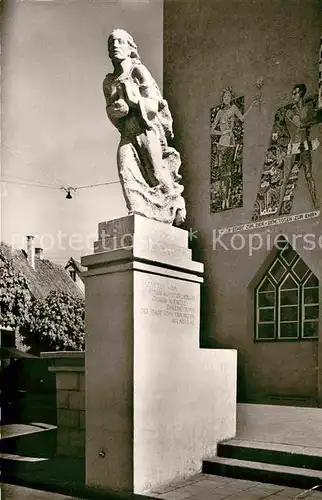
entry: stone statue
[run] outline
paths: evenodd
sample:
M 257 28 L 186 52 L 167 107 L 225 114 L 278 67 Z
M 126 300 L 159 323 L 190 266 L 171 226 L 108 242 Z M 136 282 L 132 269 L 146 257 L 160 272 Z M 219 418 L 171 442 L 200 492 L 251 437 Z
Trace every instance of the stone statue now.
M 139 214 L 169 224 L 180 225 L 185 219 L 186 213 L 185 202 L 182 196 L 183 186 L 179 184 L 181 177 L 178 172 L 181 162 L 179 153 L 167 143 L 173 138 L 172 119 L 167 102 L 163 99 L 160 91 L 155 81 L 145 66 L 141 63 L 137 48 L 131 35 L 120 29 L 116 29 L 110 35 L 108 41 L 108 52 L 114 67 L 114 72 L 106 75 L 103 84 L 103 90 L 106 101 L 106 112 L 113 125 L 119 130 L 121 137 L 117 153 L 117 161 L 120 180 L 128 209 L 130 214 Z

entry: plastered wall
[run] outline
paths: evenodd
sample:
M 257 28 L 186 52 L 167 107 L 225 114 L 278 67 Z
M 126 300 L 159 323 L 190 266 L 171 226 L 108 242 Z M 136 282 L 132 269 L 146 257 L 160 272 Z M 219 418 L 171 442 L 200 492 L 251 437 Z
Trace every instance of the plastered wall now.
M 164 20 L 164 92 L 173 114 L 176 144 L 182 155 L 182 171 L 188 208 L 187 228 L 197 231 L 191 242 L 195 256 L 205 262 L 205 283 L 202 293 L 202 319 L 201 346 L 238 347 L 239 369 L 239 398 L 244 401 L 265 398 L 273 394 L 301 400 L 317 399 L 319 389 L 318 341 L 254 343 L 253 288 L 272 257 L 271 249 L 274 236 L 283 232 L 290 240 L 296 235 L 303 235 L 296 240 L 296 249 L 318 278 L 322 280 L 322 252 L 321 223 L 319 218 L 282 224 L 269 228 L 256 229 L 263 241 L 261 248 L 252 252 L 249 247 L 249 232 L 243 232 L 247 244 L 240 250 L 233 250 L 229 234 L 222 239 L 223 245 L 214 243 L 214 230 L 250 222 L 276 110 L 291 101 L 293 86 L 298 83 L 306 83 L 308 95 L 318 91 L 318 59 L 322 20 L 321 3 L 315 0 L 302 1 L 298 0 L 228 0 L 224 2 L 218 0 L 166 1 Z M 210 109 L 219 102 L 222 89 L 230 84 L 238 95 L 244 95 L 246 107 L 257 95 L 256 80 L 262 76 L 264 81 L 261 106 L 251 110 L 244 125 L 243 185 L 244 207 L 214 214 L 210 214 Z M 294 199 L 292 215 L 314 210 L 302 170 Z M 312 153 L 313 169 L 320 205 L 322 201 L 322 146 Z M 305 250 L 303 234 L 314 234 L 316 244 L 314 250 Z M 314 135 L 322 142 L 321 126 L 314 126 Z

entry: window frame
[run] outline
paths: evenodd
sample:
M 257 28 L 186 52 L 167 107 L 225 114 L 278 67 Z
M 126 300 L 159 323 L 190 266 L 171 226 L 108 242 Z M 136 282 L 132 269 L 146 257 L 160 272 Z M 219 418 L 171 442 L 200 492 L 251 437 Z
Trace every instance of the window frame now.
M 258 326 L 261 324 L 274 324 L 274 338 L 262 338 L 258 340 L 262 341 L 270 341 L 275 339 L 276 331 L 276 299 L 277 301 L 276 294 L 277 296 L 275 286 L 271 277 L 267 272 L 256 288 L 255 313 L 255 325 L 256 323 L 255 331 L 256 339 L 258 334 Z M 259 301 L 259 293 L 274 293 L 274 306 L 268 306 L 266 307 L 257 305 Z M 274 307 L 274 322 L 260 322 L 259 319 L 260 310 Z M 262 292 L 259 290 L 262 285 L 267 279 L 274 288 L 274 291 L 266 291 Z
M 314 341 L 318 340 L 319 334 L 320 302 L 320 285 L 319 280 L 299 255 L 296 251 L 288 263 L 283 256 L 283 252 L 288 248 L 294 250 L 288 242 L 285 242 L 285 246 L 281 249 L 263 274 L 259 282 L 253 291 L 254 309 L 254 342 L 285 342 Z M 297 290 L 297 305 L 289 304 L 281 304 L 281 292 L 283 291 L 282 285 L 290 276 L 298 288 L 284 289 L 285 290 Z M 280 335 L 281 325 L 289 322 L 297 324 L 297 337 L 284 337 Z M 297 321 L 292 321 L 281 320 L 281 307 L 297 307 Z M 274 294 L 274 306 L 260 306 L 259 301 L 260 293 L 269 292 Z M 274 337 L 259 338 L 259 324 L 271 324 L 274 331 Z M 304 302 L 305 298 L 305 289 L 316 289 L 318 296 L 318 303 L 307 304 Z M 270 309 L 274 307 L 274 321 L 260 321 L 260 311 L 264 309 Z M 304 336 L 304 327 L 305 323 L 316 323 L 318 326 L 316 336 Z M 277 281 L 270 272 L 274 267 L 278 261 L 287 269 Z M 301 279 L 293 269 L 301 259 L 307 267 L 307 270 Z M 311 319 L 305 319 L 306 306 L 315 306 L 318 310 L 317 318 Z M 261 288 L 267 279 L 274 289 L 261 292 Z M 313 277 L 316 281 L 318 285 L 308 287 L 305 285 Z
M 302 291 L 303 295 L 301 303 L 302 312 L 301 323 L 301 327 L 303 339 L 313 340 L 319 337 L 317 332 L 317 336 L 304 336 L 304 323 L 307 322 L 315 322 L 319 325 L 319 312 L 320 314 L 319 305 L 320 307 L 319 300 L 319 281 L 315 276 L 314 274 L 310 272 L 307 276 L 303 283 L 303 289 Z M 305 296 L 304 298 L 305 293 L 304 292 L 308 289 L 312 289 L 310 290 L 316 289 L 318 293 L 318 301 L 317 303 L 307 304 L 305 302 Z M 317 306 L 318 310 L 318 314 L 316 319 L 312 319 L 306 320 L 305 317 L 305 307 L 308 306 Z M 317 280 L 318 284 L 316 286 L 306 287 L 306 283 L 310 280 L 311 276 L 314 276 Z
M 300 323 L 301 319 L 300 317 L 301 311 L 301 289 L 300 285 L 288 269 L 285 275 L 280 283 L 277 287 L 277 301 L 276 305 L 277 313 L 277 340 L 286 340 L 284 339 L 293 340 L 298 340 L 301 335 Z M 297 289 L 297 304 L 286 305 L 281 305 L 281 291 L 292 291 Z M 290 323 L 297 323 L 297 337 L 284 337 L 280 335 L 281 324 Z M 285 307 L 292 307 L 297 308 L 297 320 L 293 321 L 281 320 L 281 308 Z M 291 277 L 297 286 L 296 288 L 282 288 L 282 286 L 289 277 Z

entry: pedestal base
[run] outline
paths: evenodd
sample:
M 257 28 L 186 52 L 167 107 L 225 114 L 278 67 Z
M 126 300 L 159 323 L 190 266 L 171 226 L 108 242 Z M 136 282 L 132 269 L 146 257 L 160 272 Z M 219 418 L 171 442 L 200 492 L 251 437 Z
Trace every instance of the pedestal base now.
M 236 352 L 231 350 L 204 350 L 199 348 L 199 325 L 200 289 L 202 265 L 191 260 L 186 231 L 137 216 L 122 219 L 122 227 L 132 228 L 132 246 L 98 253 L 82 258 L 82 264 L 89 267 L 86 273 L 86 302 L 87 334 L 86 357 L 86 483 L 117 490 L 127 490 L 140 493 L 180 476 L 186 476 L 200 470 L 202 459 L 215 454 L 217 441 L 234 436 L 236 423 Z M 160 234 L 171 235 L 171 241 L 160 243 Z M 118 230 L 113 237 L 119 241 L 122 237 Z M 102 237 L 95 248 L 102 249 Z M 185 257 L 176 258 L 180 250 Z M 120 222 L 115 221 L 114 230 Z

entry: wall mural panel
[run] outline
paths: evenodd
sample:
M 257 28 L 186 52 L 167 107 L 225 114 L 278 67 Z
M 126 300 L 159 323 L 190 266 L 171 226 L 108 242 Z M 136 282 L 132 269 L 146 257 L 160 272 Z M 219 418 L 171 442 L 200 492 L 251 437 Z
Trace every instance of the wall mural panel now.
M 298 84 L 293 87 L 290 102 L 277 109 L 260 179 L 260 183 L 253 208 L 251 221 L 220 229 L 221 232 L 233 232 L 298 220 L 318 217 L 320 213 L 319 199 L 322 193 L 317 193 L 314 172 L 315 151 L 319 146 L 319 141 L 316 136 L 318 129 L 315 125 L 322 123 L 322 35 L 320 41 L 318 75 L 318 94 L 313 96 L 307 96 L 305 83 Z M 236 97 L 230 86 L 222 91 L 221 103 L 211 109 L 211 183 L 210 212 L 215 213 L 243 206 L 243 146 L 244 130 L 243 123 L 249 111 L 254 104 L 261 106 L 264 80 L 261 76 L 255 83 L 259 93 L 254 101 L 244 113 L 244 97 Z M 307 212 L 300 214 L 293 214 L 293 203 L 301 171 L 303 171 L 306 187 L 311 201 Z
M 321 120 L 317 111 L 318 100 L 317 96 L 306 98 L 306 87 L 303 83 L 294 86 L 292 94 L 292 102 L 278 109 L 275 116 L 270 142 L 266 155 L 258 192 L 253 211 L 252 220 L 258 221 L 274 215 L 279 216 L 291 214 L 293 202 L 301 168 L 303 169 L 312 204 L 311 208 L 317 210 L 318 206 L 315 183 L 312 171 L 312 153 L 319 145 L 318 138 L 311 138 L 311 127 Z
M 243 174 L 242 170 L 243 154 L 243 138 L 244 132 L 243 128 L 244 112 L 244 97 L 235 97 L 231 88 L 226 88 L 222 93 L 221 103 L 211 109 L 211 114 L 210 118 L 211 126 L 211 177 L 210 200 L 210 211 L 214 213 L 243 206 Z
M 319 59 L 319 90 L 318 107 L 321 111 L 322 109 L 322 34 L 320 40 Z

